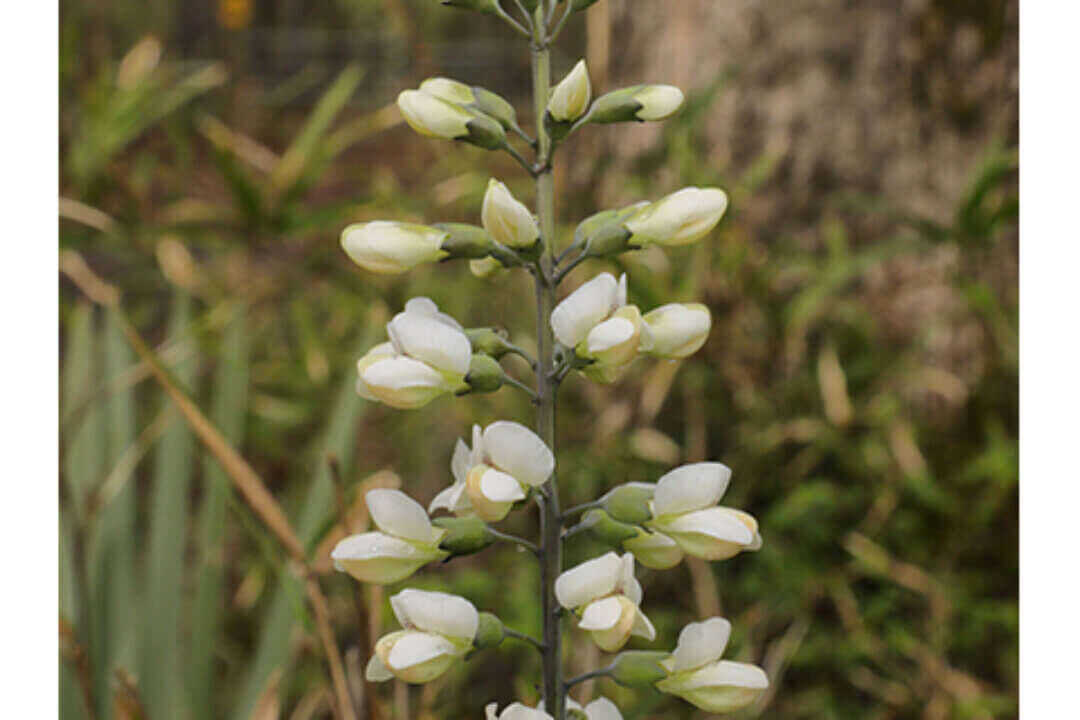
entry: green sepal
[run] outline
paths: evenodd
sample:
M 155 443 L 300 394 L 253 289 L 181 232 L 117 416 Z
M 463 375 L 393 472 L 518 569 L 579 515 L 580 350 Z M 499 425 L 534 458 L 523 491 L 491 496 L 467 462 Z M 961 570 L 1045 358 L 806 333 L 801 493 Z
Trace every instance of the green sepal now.
M 474 353 L 482 353 L 498 360 L 511 351 L 505 330 L 488 327 L 482 328 L 472 328 L 466 329 L 466 334 L 469 338 Z
M 647 86 L 643 85 L 636 85 L 607 93 L 596 99 L 591 106 L 588 118 L 590 123 L 603 124 L 632 121 L 643 122 L 636 114 L 645 106 L 634 97 L 637 93 Z
M 547 131 L 553 142 L 560 142 L 569 134 L 576 121 L 558 121 L 549 112 L 545 112 L 544 119 L 544 124 Z
M 478 628 L 472 645 L 478 650 L 492 649 L 498 647 L 506 636 L 504 623 L 496 616 L 489 612 L 480 612 L 479 617 Z
M 616 521 L 605 510 L 593 509 L 585 513 L 581 521 L 589 533 L 599 540 L 614 547 L 618 546 L 623 542 L 637 536 L 638 531 L 634 526 Z
M 610 668 L 609 676 L 621 685 L 633 688 L 642 688 L 651 686 L 667 677 L 667 672 L 660 663 L 671 654 L 657 651 L 626 651 L 617 655 Z
M 486 524 L 476 516 L 460 518 L 454 517 L 441 517 L 432 519 L 432 524 L 447 531 L 439 544 L 440 549 L 447 551 L 454 557 L 474 554 L 483 550 L 495 543 L 497 539 Z
M 465 381 L 468 385 L 470 393 L 485 393 L 497 391 L 503 384 L 505 375 L 497 360 L 486 354 L 477 353 L 472 356 L 469 371 L 465 377 Z
M 489 255 L 493 246 L 493 242 L 489 234 L 481 227 L 463 223 L 437 223 L 432 226 L 447 233 L 450 235 L 439 248 L 449 253 L 449 258 L 467 258 L 472 259 L 481 258 Z
M 631 525 L 638 525 L 652 518 L 650 503 L 655 492 L 655 488 L 640 484 L 627 484 L 616 487 L 605 495 L 603 499 L 603 508 L 614 521 Z
M 501 124 L 505 130 L 512 130 L 517 128 L 516 113 L 515 109 L 506 99 L 491 91 L 479 86 L 473 86 L 472 90 L 475 98 L 474 107 L 481 112 L 491 117 Z
M 458 139 L 485 149 L 492 150 L 500 149 L 506 146 L 507 140 L 504 128 L 499 122 L 485 114 L 473 111 L 471 120 L 466 123 L 467 135 Z

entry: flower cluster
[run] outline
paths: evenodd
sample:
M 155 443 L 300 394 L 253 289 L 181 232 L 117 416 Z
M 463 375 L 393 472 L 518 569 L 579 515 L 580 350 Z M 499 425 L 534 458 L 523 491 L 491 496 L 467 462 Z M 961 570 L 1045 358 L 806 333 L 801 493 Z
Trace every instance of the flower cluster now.
M 556 254 L 551 179 L 552 155 L 563 140 L 586 125 L 663 120 L 680 111 L 684 93 L 670 85 L 637 85 L 596 96 L 585 61 L 581 61 L 552 89 L 546 49 L 568 18 L 595 0 L 520 0 L 520 18 L 513 18 L 497 0 L 442 0 L 444 4 L 499 17 L 534 42 L 536 138 L 522 131 L 511 103 L 488 90 L 446 78 L 432 78 L 399 95 L 397 104 L 408 126 L 425 135 L 508 153 L 541 183 L 535 215 L 502 181 L 490 179 L 480 211 L 480 224 L 367 221 L 348 226 L 341 235 L 342 249 L 360 267 L 378 274 L 398 274 L 425 264 L 464 259 L 476 276 L 521 267 L 533 277 L 539 299 L 536 358 L 491 328 L 465 328 L 427 298 L 413 298 L 386 325 L 388 339 L 358 360 L 357 392 L 364 397 L 400 409 L 417 409 L 442 396 L 492 392 L 509 385 L 526 392 L 539 411 L 538 433 L 509 419 L 473 426 L 470 441 L 458 440 L 450 460 L 450 483 L 424 507 L 398 490 L 372 490 L 365 496 L 375 530 L 345 538 L 331 552 L 336 567 L 365 583 L 400 583 L 427 564 L 478 552 L 502 540 L 532 552 L 542 567 L 543 639 L 534 639 L 504 626 L 499 618 L 454 595 L 405 588 L 389 600 L 402 629 L 378 639 L 366 669 L 366 679 L 425 683 L 439 677 L 472 652 L 497 648 L 507 637 L 528 642 L 544 655 L 544 700 L 537 706 L 487 704 L 486 720 L 622 720 L 617 706 L 604 697 L 581 706 L 567 692 L 584 678 L 606 676 L 623 685 L 654 688 L 712 712 L 731 712 L 757 700 L 769 684 L 759 667 L 721 659 L 731 634 L 731 623 L 719 617 L 685 626 L 672 653 L 624 649 L 633 638 L 654 643 L 658 633 L 642 609 L 643 590 L 635 575 L 635 563 L 656 570 L 675 568 L 687 555 L 711 561 L 725 560 L 763 545 L 757 521 L 746 512 L 718 505 L 731 480 L 731 469 L 715 461 L 676 467 L 655 481 L 619 484 L 596 501 L 562 512 L 555 483 L 553 401 L 563 379 L 573 370 L 598 383 L 615 383 L 642 356 L 671 361 L 684 360 L 705 346 L 713 323 L 705 304 L 672 302 L 644 312 L 631 301 L 628 276 L 600 272 L 556 303 L 556 288 L 580 263 L 649 247 L 674 248 L 697 242 L 715 229 L 727 211 L 728 196 L 718 188 L 685 187 L 660 199 L 602 211 L 580 222 L 563 252 Z M 603 651 L 616 654 L 609 666 L 570 680 L 562 679 L 561 617 L 570 618 Z M 614 549 L 563 570 L 563 544 L 584 530 Z M 536 506 L 541 534 L 537 543 L 498 530 L 492 525 Z M 522 356 L 537 377 L 534 386 L 506 374 L 501 361 L 508 353 Z M 532 162 L 510 144 L 517 137 L 536 155 Z

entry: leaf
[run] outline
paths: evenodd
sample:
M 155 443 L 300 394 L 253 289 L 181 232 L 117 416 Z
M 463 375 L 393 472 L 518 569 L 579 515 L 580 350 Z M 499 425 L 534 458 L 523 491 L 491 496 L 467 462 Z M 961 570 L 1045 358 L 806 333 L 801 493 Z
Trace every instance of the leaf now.
M 167 410 L 171 416 L 156 452 L 148 522 L 148 555 L 144 578 L 145 598 L 139 680 L 139 690 L 150 717 L 182 717 L 184 703 L 181 646 L 181 605 L 184 583 L 184 564 L 187 542 L 187 519 L 194 458 L 194 436 L 175 408 Z M 192 299 L 182 290 L 174 295 L 168 338 L 175 342 L 190 342 L 184 335 L 191 323 Z M 195 376 L 197 361 L 193 354 L 173 368 L 178 381 L 189 387 Z
M 210 454 L 204 454 L 204 497 L 199 520 L 201 569 L 191 616 L 191 635 L 188 660 L 188 686 L 192 705 L 214 715 L 215 650 L 218 646 L 224 607 L 224 543 L 228 501 L 232 495 L 230 481 L 221 465 Z M 211 419 L 225 438 L 234 445 L 239 445 L 243 439 L 249 383 L 249 340 L 245 309 L 240 308 L 225 329 L 220 352 L 221 357 L 213 385 Z

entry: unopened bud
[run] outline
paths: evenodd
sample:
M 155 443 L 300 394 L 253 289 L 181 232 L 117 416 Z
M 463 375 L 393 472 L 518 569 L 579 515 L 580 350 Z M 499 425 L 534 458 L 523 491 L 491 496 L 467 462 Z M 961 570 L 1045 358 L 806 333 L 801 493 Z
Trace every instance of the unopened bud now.
M 474 98 L 473 105 L 479 110 L 499 122 L 505 129 L 509 130 L 517 127 L 516 112 L 513 106 L 506 100 L 494 92 L 481 87 L 473 87 L 472 91 Z
M 502 368 L 496 360 L 488 355 L 478 353 L 473 355 L 470 364 L 469 370 L 465 377 L 465 381 L 469 387 L 469 391 L 473 393 L 483 393 L 494 392 L 502 386 L 505 376 Z
M 524 250 L 535 247 L 540 237 L 540 230 L 537 221 L 527 207 L 513 196 L 505 184 L 493 178 L 489 182 L 482 204 L 481 214 L 483 226 L 495 241 L 508 248 Z
M 602 124 L 631 121 L 653 121 L 666 119 L 678 111 L 684 103 L 684 95 L 679 88 L 669 85 L 639 85 L 614 91 L 603 95 L 594 102 L 589 115 L 589 122 Z
M 470 271 L 475 277 L 483 279 L 490 277 L 505 267 L 500 261 L 493 257 L 489 256 L 484 258 L 470 260 L 469 265 Z
M 473 643 L 474 647 L 479 650 L 490 649 L 500 646 L 505 637 L 505 627 L 501 620 L 491 612 L 480 612 L 478 618 L 478 626 Z
M 632 249 L 629 244 L 630 232 L 624 225 L 624 221 L 632 216 L 639 210 L 649 204 L 645 201 L 619 209 L 611 209 L 599 212 L 581 222 L 575 231 L 574 242 L 584 246 L 591 257 L 598 257 L 612 255 Z
M 472 328 L 465 331 L 470 340 L 474 353 L 481 353 L 499 359 L 511 351 L 505 332 L 494 328 L 488 327 L 484 328 Z
M 645 484 L 630 483 L 616 487 L 605 495 L 603 499 L 603 508 L 612 519 L 621 523 L 634 524 L 639 524 L 643 523 L 651 518 L 650 502 L 655 492 L 655 487 Z
M 668 653 L 653 651 L 627 651 L 619 654 L 610 667 L 609 676 L 621 685 L 634 688 L 641 688 L 648 687 L 665 678 L 668 674 L 660 663 L 668 657 Z
M 496 542 L 496 538 L 489 528 L 480 518 L 474 516 L 465 518 L 449 517 L 440 517 L 432 520 L 432 524 L 447 531 L 439 544 L 440 549 L 450 552 L 452 556 L 463 556 L 480 552 Z
M 582 116 L 588 108 L 591 98 L 591 84 L 585 61 L 581 59 L 568 74 L 554 89 L 547 106 L 547 110 L 552 119 L 561 123 L 572 122 Z
M 580 521 L 595 538 L 611 546 L 617 546 L 627 540 L 637 536 L 638 531 L 634 526 L 619 522 L 613 519 L 604 510 L 594 509 L 588 511 Z

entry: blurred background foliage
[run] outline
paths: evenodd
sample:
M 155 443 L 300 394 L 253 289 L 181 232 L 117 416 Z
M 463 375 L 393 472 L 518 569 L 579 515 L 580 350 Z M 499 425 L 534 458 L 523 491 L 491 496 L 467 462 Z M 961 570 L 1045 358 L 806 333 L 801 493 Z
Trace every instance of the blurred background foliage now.
M 672 647 L 679 627 L 697 617 L 723 613 L 736 625 L 730 657 L 763 663 L 774 681 L 769 695 L 744 718 L 1009 718 L 1017 714 L 1017 4 L 1015 0 L 886 2 L 711 0 L 603 0 L 560 42 L 556 75 L 584 54 L 599 91 L 638 81 L 672 81 L 690 91 L 686 112 L 667 125 L 589 129 L 566 146 L 557 178 L 564 231 L 589 212 L 698 183 L 728 188 L 733 207 L 717 232 L 698 248 L 634 254 L 577 270 L 571 285 L 602 269 L 630 271 L 631 294 L 645 310 L 665 301 L 704 298 L 715 316 L 711 340 L 688 364 L 641 364 L 614 388 L 569 381 L 561 399 L 559 456 L 567 502 L 584 501 L 618 482 L 655 479 L 674 464 L 710 457 L 735 469 L 726 503 L 758 516 L 766 541 L 763 551 L 711 566 L 692 561 L 665 573 L 639 571 L 662 649 Z M 395 626 L 385 599 L 397 589 L 362 588 L 329 568 L 328 550 L 343 532 L 366 528 L 365 489 L 398 485 L 425 504 L 448 481 L 451 444 L 475 422 L 530 418 L 530 407 L 509 391 L 402 413 L 366 403 L 353 392 L 355 359 L 383 336 L 382 323 L 412 295 L 426 294 L 468 325 L 497 324 L 531 343 L 530 290 L 521 274 L 477 281 L 460 264 L 425 268 L 402 278 L 379 278 L 350 267 L 336 241 L 346 223 L 375 218 L 476 222 L 487 177 L 495 174 L 526 198 L 530 186 L 512 164 L 474 149 L 422 140 L 406 130 L 391 103 L 398 91 L 436 73 L 484 84 L 527 106 L 527 52 L 497 24 L 423 0 L 108 0 L 60 0 L 61 428 L 61 701 L 63 718 L 327 717 L 332 699 L 322 654 L 293 566 L 163 394 L 125 339 L 121 314 L 96 305 L 71 278 L 89 269 L 120 293 L 122 311 L 278 498 L 320 572 L 355 696 L 369 718 L 479 718 L 487 701 L 536 700 L 537 658 L 509 643 L 424 687 L 362 685 L 372 639 Z M 538 632 L 535 562 L 508 548 L 415 575 L 410 584 L 460 592 L 522 631 Z M 703 716 L 678 700 L 601 683 L 582 686 L 581 699 L 601 691 L 618 701 L 628 720 Z M 597 667 L 599 652 L 571 630 L 570 672 Z M 603 550 L 583 536 L 568 551 L 571 564 Z M 507 522 L 517 533 L 534 533 L 534 518 L 526 513 Z

